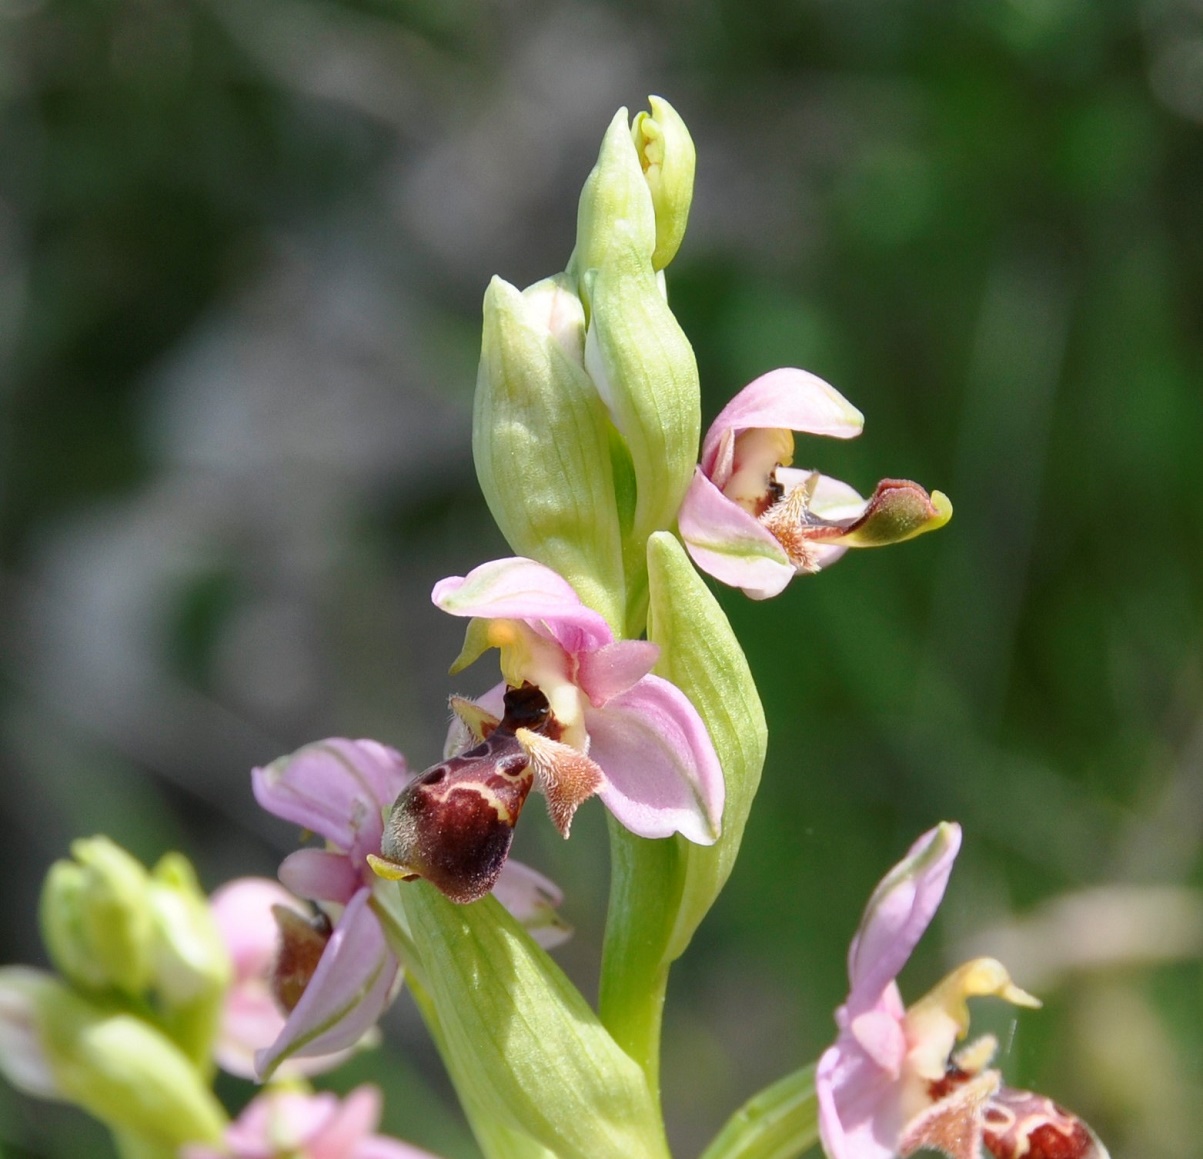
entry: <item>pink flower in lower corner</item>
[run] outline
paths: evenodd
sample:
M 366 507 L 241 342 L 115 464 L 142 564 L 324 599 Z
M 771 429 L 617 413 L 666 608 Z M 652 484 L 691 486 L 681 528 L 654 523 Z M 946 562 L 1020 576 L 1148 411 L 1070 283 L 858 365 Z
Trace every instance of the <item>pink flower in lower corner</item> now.
M 928 1149 L 956 1159 L 979 1159 L 983 1149 L 998 1159 L 1107 1159 L 1107 1153 L 1084 1121 L 1043 1096 L 1002 1086 L 999 1072 L 989 1067 L 997 1045 L 989 1035 L 953 1053 L 970 1028 L 967 998 L 990 995 L 1030 1007 L 1040 1003 L 1014 985 L 1002 964 L 992 959 L 979 959 L 963 964 L 911 1007 L 904 1007 L 895 980 L 940 905 L 961 840 L 960 826 L 944 823 L 922 836 L 874 890 L 848 954 L 850 993 L 836 1014 L 839 1038 L 820 1058 L 815 1078 L 821 1140 L 828 1159 L 891 1159 Z
M 251 879 L 233 883 L 214 897 L 215 912 L 235 964 L 235 982 L 228 996 L 218 1062 L 235 1073 L 246 1074 L 248 1057 L 260 1079 L 270 1077 L 285 1060 L 305 1060 L 299 1069 L 316 1070 L 335 1063 L 362 1040 L 394 998 L 401 983 L 401 967 L 370 904 L 372 888 L 379 882 L 367 860 L 380 854 L 384 813 L 411 779 L 401 753 L 373 741 L 333 738 L 306 746 L 252 773 L 253 792 L 263 809 L 325 839 L 324 848 L 307 847 L 290 854 L 280 866 L 279 878 L 290 893 L 309 902 L 308 909 L 273 884 Z M 562 898 L 554 884 L 527 867 L 515 864 L 507 873 L 502 900 L 545 947 L 560 943 L 570 932 L 554 912 Z M 267 1007 L 268 998 L 277 1007 L 275 1017 Z
M 815 471 L 793 468 L 794 431 L 845 439 L 861 433 L 863 415 L 827 383 L 805 371 L 785 367 L 760 376 L 734 397 L 712 424 L 703 443 L 701 461 L 677 516 L 681 537 L 698 568 L 758 600 L 779 594 L 797 573 L 813 573 L 834 562 L 847 548 L 894 544 L 944 525 L 953 512 L 946 496 L 905 480 L 882 480 L 868 501 L 844 483 Z
M 400 1141 L 375 1134 L 381 1114 L 381 1096 L 377 1088 L 365 1084 L 341 1099 L 330 1093 L 311 1094 L 283 1088 L 267 1090 L 252 1101 L 227 1130 L 221 1147 L 198 1144 L 185 1145 L 180 1152 L 181 1159 L 436 1159 L 430 1153 Z

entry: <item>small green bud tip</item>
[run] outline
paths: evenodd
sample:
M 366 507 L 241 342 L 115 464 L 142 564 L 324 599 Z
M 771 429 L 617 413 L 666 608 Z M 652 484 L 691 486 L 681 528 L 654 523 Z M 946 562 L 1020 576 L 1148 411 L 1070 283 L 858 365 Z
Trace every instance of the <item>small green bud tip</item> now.
M 937 490 L 929 494 L 918 484 L 905 480 L 883 480 L 877 487 L 863 515 L 833 542 L 856 547 L 884 546 L 903 542 L 944 526 L 952 518 L 952 505 L 947 496 Z
M 650 96 L 651 113 L 641 112 L 634 119 L 632 133 L 637 153 L 652 199 L 655 216 L 655 248 L 651 256 L 654 270 L 664 269 L 676 255 L 684 235 L 692 199 L 696 159 L 694 144 L 684 122 L 668 102 L 657 96 Z

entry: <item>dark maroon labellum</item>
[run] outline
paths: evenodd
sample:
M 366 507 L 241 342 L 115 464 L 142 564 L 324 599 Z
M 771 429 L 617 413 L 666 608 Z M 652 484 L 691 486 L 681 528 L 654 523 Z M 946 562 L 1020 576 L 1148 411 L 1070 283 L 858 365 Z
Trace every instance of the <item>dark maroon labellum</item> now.
M 424 771 L 401 792 L 391 810 L 382 840 L 383 858 L 401 868 L 404 879 L 425 878 L 457 904 L 477 900 L 491 890 L 509 853 L 514 827 L 534 781 L 529 756 L 515 736 L 519 728 L 553 737 L 556 730 L 546 698 L 536 687 L 528 685 L 506 690 L 504 714 L 481 743 Z
M 287 1015 L 294 1009 L 312 978 L 332 932 L 332 927 L 328 917 L 316 907 L 313 915 L 308 917 L 284 905 L 272 905 L 272 913 L 279 931 L 279 947 L 270 979 L 271 992 L 282 1011 Z

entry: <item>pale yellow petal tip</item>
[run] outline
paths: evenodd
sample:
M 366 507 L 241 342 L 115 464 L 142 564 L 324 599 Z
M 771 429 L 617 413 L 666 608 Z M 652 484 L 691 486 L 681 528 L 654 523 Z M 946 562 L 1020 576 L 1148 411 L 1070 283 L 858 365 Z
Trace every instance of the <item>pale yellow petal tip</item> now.
M 945 525 L 951 520 L 953 513 L 953 507 L 949 498 L 942 492 L 937 490 L 930 493 L 931 505 L 935 514 L 929 521 L 926 530 L 935 530 Z
M 403 880 L 410 879 L 416 875 L 410 868 L 388 860 L 374 854 L 368 854 L 366 860 L 375 874 L 385 880 Z
M 980 958 L 964 964 L 954 975 L 958 977 L 961 993 L 966 997 L 991 996 L 1004 999 L 1015 1005 L 1036 1008 L 1041 1006 L 1041 1001 L 1015 985 L 1006 967 L 994 958 Z

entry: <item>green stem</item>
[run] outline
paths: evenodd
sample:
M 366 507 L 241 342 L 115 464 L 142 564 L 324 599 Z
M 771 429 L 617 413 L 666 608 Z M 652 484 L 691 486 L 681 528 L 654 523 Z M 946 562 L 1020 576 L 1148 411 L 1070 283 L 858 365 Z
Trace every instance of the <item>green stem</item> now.
M 610 818 L 611 885 L 599 995 L 599 1017 L 619 1046 L 640 1065 L 654 1098 L 659 1104 L 659 1067 L 661 1023 L 670 962 L 667 951 L 680 902 L 682 868 L 676 839 L 648 840 L 632 835 Z
M 700 1159 L 793 1159 L 818 1142 L 818 1120 L 814 1081 L 815 1066 L 811 1065 L 787 1076 L 753 1096 L 732 1116 L 702 1155 Z

